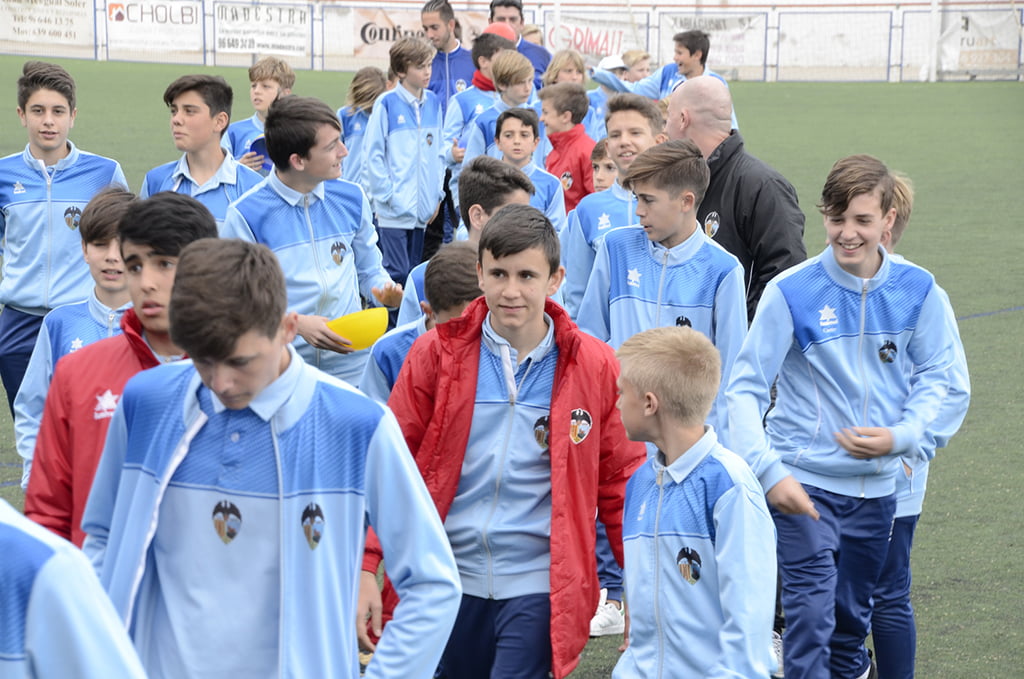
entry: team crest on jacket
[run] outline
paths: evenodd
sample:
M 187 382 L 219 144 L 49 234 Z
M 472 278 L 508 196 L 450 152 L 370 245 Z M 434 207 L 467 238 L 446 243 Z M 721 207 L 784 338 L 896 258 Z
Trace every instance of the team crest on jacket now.
M 546 450 L 549 448 L 550 434 L 550 422 L 549 417 L 545 415 L 537 419 L 534 425 L 534 436 L 537 443 L 542 449 Z
M 467 87 L 467 83 L 465 79 L 460 78 L 456 80 L 455 85 L 456 92 L 460 92 L 464 91 Z
M 335 241 L 331 247 L 331 257 L 336 265 L 341 265 L 344 258 L 347 252 L 347 245 L 342 241 Z
M 81 209 L 75 206 L 69 206 L 64 213 L 64 220 L 69 229 L 74 230 L 78 228 L 82 211 Z
M 898 351 L 896 346 L 892 341 L 888 340 L 883 343 L 883 345 L 878 349 L 878 354 L 881 361 L 885 363 L 893 363 L 896 357 L 897 351 Z
M 301 523 L 304 535 L 311 550 L 314 550 L 318 545 L 321 539 L 325 522 L 323 512 L 319 505 L 315 503 L 311 503 L 304 508 L 301 517 Z
M 715 210 L 707 214 L 704 220 L 704 231 L 707 236 L 712 238 L 716 235 L 720 225 L 720 220 L 719 215 Z
M 692 327 L 692 323 L 687 317 L 683 316 L 678 316 L 675 320 L 675 325 L 678 327 Z
M 428 146 L 432 146 L 433 140 L 433 134 L 431 133 L 427 133 L 426 138 L 426 142 Z
M 573 177 L 571 171 L 566 171 L 561 174 L 560 180 L 564 190 L 567 191 L 573 186 Z
M 700 578 L 701 572 L 701 559 L 698 552 L 688 547 L 683 547 L 677 555 L 677 564 L 683 578 L 692 585 L 697 583 Z
M 212 518 L 215 530 L 218 536 L 224 544 L 230 544 L 240 531 L 242 520 L 240 511 L 235 504 L 227 500 L 222 500 L 215 505 L 212 514 Z
M 591 415 L 586 410 L 577 408 L 571 411 L 570 434 L 570 439 L 576 444 L 581 443 L 587 436 L 592 428 L 593 422 Z

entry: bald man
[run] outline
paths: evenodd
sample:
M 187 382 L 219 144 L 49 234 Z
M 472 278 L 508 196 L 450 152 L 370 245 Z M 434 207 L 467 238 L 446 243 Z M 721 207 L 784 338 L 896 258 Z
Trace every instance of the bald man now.
M 780 272 L 807 259 L 803 239 L 804 215 L 799 206 L 795 189 L 780 173 L 745 151 L 742 135 L 731 126 L 733 106 L 729 88 L 719 78 L 703 75 L 683 81 L 670 96 L 666 131 L 670 139 L 689 139 L 697 144 L 710 166 L 710 184 L 697 213 L 698 221 L 707 234 L 740 260 L 744 268 L 747 296 L 748 321 L 752 318 L 766 283 Z

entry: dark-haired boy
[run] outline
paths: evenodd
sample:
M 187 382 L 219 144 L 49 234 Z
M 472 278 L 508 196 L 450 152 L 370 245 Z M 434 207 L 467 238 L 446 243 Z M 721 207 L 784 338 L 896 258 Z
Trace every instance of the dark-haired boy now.
M 531 109 L 511 108 L 498 115 L 495 134 L 497 149 L 501 152 L 503 161 L 522 171 L 534 185 L 535 191 L 531 199 L 530 204 L 542 211 L 548 218 L 558 233 L 564 229 L 566 222 L 565 196 L 562 183 L 552 174 L 533 162 L 532 155 L 539 143 L 539 122 L 537 114 Z
M 62 306 L 48 313 L 44 319 L 23 380 L 14 403 L 14 424 L 17 450 L 23 461 L 22 490 L 27 488 L 36 441 L 47 395 L 55 365 L 60 358 L 94 342 L 121 333 L 120 321 L 123 314 L 131 305 L 118 234 L 118 222 L 137 197 L 122 188 L 112 187 L 97 194 L 88 204 L 82 214 L 79 228 L 84 256 L 95 284 L 92 293 L 86 301 Z
M 721 355 L 721 382 L 727 379 L 747 329 L 743 268 L 739 261 L 698 228 L 696 213 L 709 181 L 709 170 L 703 155 L 692 141 L 671 141 L 653 147 L 640 154 L 630 165 L 621 183 L 636 196 L 638 225 L 611 230 L 600 244 L 578 314 L 581 329 L 617 348 L 628 338 L 648 328 L 671 325 L 694 327 L 713 342 Z M 723 391 L 711 407 L 708 421 L 722 440 L 728 442 L 726 408 Z
M 267 148 L 275 168 L 266 180 L 231 205 L 220 235 L 266 244 L 279 257 L 286 276 L 290 309 L 299 313 L 297 348 L 308 363 L 354 384 L 359 380 L 368 351 L 353 352 L 349 342 L 326 326 L 327 321 L 362 309 L 361 296 L 395 308 L 401 302 L 401 286 L 395 286 L 382 265 L 370 207 L 360 186 L 340 179 L 342 159 L 348 153 L 340 139 L 341 125 L 333 110 L 320 99 L 292 96 L 277 101 L 269 110 L 266 123 Z
M 279 57 L 269 56 L 260 59 L 247 69 L 250 82 L 250 100 L 255 112 L 250 118 L 237 121 L 229 126 L 227 133 L 222 138 L 222 145 L 241 163 L 263 175 L 267 175 L 274 164 L 265 149 L 265 122 L 270 106 L 279 99 L 290 94 L 296 79 L 295 72 L 287 62 Z
M 460 591 L 454 562 L 440 523 L 391 413 L 346 384 L 307 365 L 290 345 L 299 325 L 296 312 L 287 310 L 286 278 L 267 247 L 234 239 L 201 241 L 183 250 L 170 303 L 172 338 L 194 359 L 143 373 L 128 383 L 114 417 L 83 524 L 89 536 L 84 547 L 132 637 L 150 679 L 194 679 L 213 676 L 358 676 L 356 641 L 352 632 L 366 520 L 380 535 L 408 606 L 402 608 L 366 672 L 369 677 L 430 677 L 455 614 Z
M 122 333 L 65 356 L 57 364 L 47 396 L 25 500 L 25 515 L 81 547 L 85 535 L 81 528 L 81 519 L 110 421 L 128 379 L 140 371 L 182 358 L 182 351 L 170 337 L 167 310 L 175 277 L 175 268 L 181 249 L 192 241 L 216 236 L 216 225 L 210 212 L 193 198 L 166 191 L 131 204 L 117 226 L 132 307 L 121 316 Z
M 180 159 L 154 168 L 146 174 L 139 197 L 144 198 L 161 191 L 172 191 L 194 197 L 208 208 L 219 225 L 223 223 L 228 205 L 262 180 L 260 174 L 239 162 L 221 146 L 221 141 L 230 121 L 233 94 L 230 86 L 221 76 L 201 75 L 185 75 L 172 82 L 165 90 L 163 100 L 170 110 L 170 125 L 175 147 L 184 153 Z
M 436 325 L 458 317 L 473 300 L 480 296 L 475 267 L 476 251 L 473 244 L 462 242 L 443 246 L 426 264 L 423 280 L 425 299 L 420 302 L 421 314 L 418 319 L 398 326 L 388 332 L 374 343 L 360 381 L 360 390 L 382 404 L 386 404 L 405 359 L 414 341 Z
M 83 209 L 95 194 L 112 184 L 128 189 L 124 174 L 116 161 L 79 150 L 67 137 L 77 117 L 75 82 L 65 69 L 53 63 L 26 61 L 18 85 L 18 115 L 29 136 L 24 151 L 0 159 L 0 234 L 3 247 L 0 280 L 0 374 L 11 411 L 45 314 L 56 307 L 88 298 L 92 283 L 88 268 L 80 258 L 81 240 L 76 232 Z
M 562 308 L 549 300 L 563 278 L 557 234 L 542 213 L 530 206 L 510 205 L 495 213 L 480 236 L 477 272 L 484 298 L 473 302 L 460 317 L 438 326 L 414 344 L 389 401 L 441 516 L 455 555 L 464 590 L 458 618 L 443 657 L 444 670 L 449 679 L 495 676 L 564 677 L 573 670 L 587 641 L 590 615 L 599 597 L 594 565 L 594 515 L 599 512 L 609 529 L 611 542 L 621 560 L 621 511 L 625 482 L 644 457 L 642 445 L 628 443 L 613 401 L 617 367 L 609 347 L 579 331 Z M 369 538 L 363 590 L 369 602 L 376 588 L 371 576 L 382 555 Z
M 545 161 L 546 169 L 561 181 L 565 194 L 566 210 L 574 210 L 582 198 L 594 192 L 593 176 L 590 158 L 595 142 L 587 133 L 582 122 L 589 109 L 589 101 L 583 86 L 575 83 L 555 83 L 544 88 L 538 92 L 542 110 L 541 121 L 544 125 L 552 148 Z

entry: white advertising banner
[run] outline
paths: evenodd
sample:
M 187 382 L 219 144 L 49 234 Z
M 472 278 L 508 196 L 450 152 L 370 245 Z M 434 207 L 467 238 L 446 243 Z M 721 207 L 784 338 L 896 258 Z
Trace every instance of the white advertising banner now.
M 0 42 L 7 41 L 39 45 L 54 44 L 93 48 L 95 41 L 92 14 L 94 0 L 1 0 L 0 5 Z
M 226 2 L 215 2 L 215 15 L 214 47 L 218 52 L 233 53 L 253 53 L 295 56 L 309 56 L 311 48 L 312 9 L 310 5 L 264 4 L 245 4 Z
M 545 12 L 545 44 L 551 52 L 567 49 L 574 49 L 583 55 L 588 64 L 595 65 L 605 56 L 622 54 L 626 51 L 634 49 L 647 50 L 648 16 L 647 12 L 624 13 L 592 12 L 585 15 L 567 12 L 557 15 L 553 12 Z
M 108 2 L 106 8 L 106 26 L 108 47 L 112 50 L 137 50 L 169 52 L 203 52 L 203 13 L 201 3 L 185 0 L 137 0 L 133 2 Z
M 374 8 L 353 8 L 345 15 L 338 12 L 330 23 L 338 28 L 325 33 L 325 53 L 329 55 L 341 55 L 345 50 L 347 54 L 367 59 L 388 60 L 391 44 L 407 35 L 425 37 L 420 10 L 390 10 Z M 455 15 L 461 27 L 464 45 L 471 46 L 473 39 L 487 27 L 487 12 L 458 11 Z M 331 37 L 351 35 L 351 41 L 336 40 Z M 340 32 L 347 25 L 351 33 Z M 328 12 L 325 7 L 325 24 L 327 20 Z
M 1018 70 L 1021 27 L 1015 10 L 1000 11 L 963 11 L 952 17 L 960 20 L 944 30 L 940 39 L 940 71 L 959 71 Z
M 680 32 L 692 30 L 701 30 L 709 34 L 710 47 L 708 55 L 708 67 L 717 72 L 722 73 L 729 70 L 755 66 L 761 68 L 765 58 L 767 15 L 763 13 L 749 14 L 685 14 L 665 13 L 660 16 L 660 39 L 658 47 L 661 64 L 673 61 L 675 43 L 671 37 Z

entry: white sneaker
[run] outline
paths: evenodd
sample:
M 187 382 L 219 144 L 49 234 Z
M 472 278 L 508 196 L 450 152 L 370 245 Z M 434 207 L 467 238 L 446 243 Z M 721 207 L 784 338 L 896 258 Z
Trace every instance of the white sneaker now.
M 773 630 L 772 635 L 772 657 L 776 660 L 776 665 L 771 674 L 772 679 L 784 679 L 783 656 L 783 640 L 781 635 L 777 632 Z
M 623 611 L 607 600 L 607 589 L 601 589 L 599 604 L 590 624 L 590 637 L 598 637 L 608 635 L 620 635 L 624 633 L 625 621 Z

